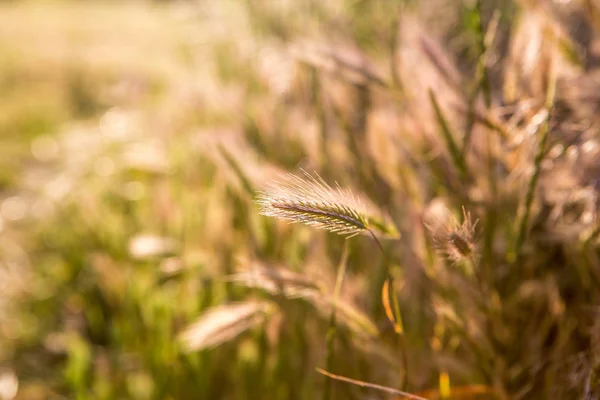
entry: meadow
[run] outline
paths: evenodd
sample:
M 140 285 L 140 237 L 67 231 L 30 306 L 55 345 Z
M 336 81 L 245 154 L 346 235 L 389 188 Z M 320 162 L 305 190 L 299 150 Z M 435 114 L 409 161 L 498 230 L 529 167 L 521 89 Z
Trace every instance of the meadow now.
M 593 0 L 329 0 L 65 1 L 0 2 L 0 400 L 85 399 L 273 399 L 600 399 L 600 4 Z

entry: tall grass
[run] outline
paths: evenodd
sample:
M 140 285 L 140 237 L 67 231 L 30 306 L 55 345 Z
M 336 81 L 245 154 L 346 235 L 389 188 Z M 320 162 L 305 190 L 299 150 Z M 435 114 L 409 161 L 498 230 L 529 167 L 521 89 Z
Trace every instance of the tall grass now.
M 600 285 L 599 198 L 600 149 L 597 110 L 600 103 L 598 7 L 594 2 L 508 1 L 401 1 L 253 2 L 222 0 L 215 2 L 113 3 L 109 4 L 11 3 L 0 6 L 0 71 L 0 87 L 9 99 L 0 118 L 0 381 L 0 398 L 153 399 L 350 399 L 369 398 L 600 399 L 600 341 L 598 318 Z

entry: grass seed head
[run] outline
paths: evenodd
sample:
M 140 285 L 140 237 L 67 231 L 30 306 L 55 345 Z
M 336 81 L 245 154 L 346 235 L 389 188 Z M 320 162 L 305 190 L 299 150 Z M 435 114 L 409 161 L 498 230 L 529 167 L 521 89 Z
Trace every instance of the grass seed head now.
M 229 304 L 215 307 L 206 311 L 200 318 L 186 328 L 179 336 L 179 340 L 183 348 L 187 351 L 195 351 L 215 347 L 231 340 L 252 328 L 262 323 L 268 315 L 273 313 L 277 308 L 273 303 L 266 301 L 253 301 L 249 301 Z
M 436 211 L 431 208 L 425 218 L 424 224 L 430 234 L 434 246 L 439 253 L 453 263 L 459 264 L 469 259 L 473 260 L 477 255 L 476 232 L 476 228 L 478 220 L 473 221 L 470 213 L 463 208 L 463 222 L 460 224 L 456 217 L 446 208 Z
M 367 231 L 376 231 L 386 235 L 397 236 L 398 232 L 393 224 L 372 206 L 367 206 L 366 201 L 358 198 L 348 189 L 343 189 L 338 185 L 334 188 L 330 187 L 319 175 L 314 176 L 304 171 L 304 176 L 300 177 L 290 174 L 284 175 L 282 179 L 270 186 L 258 195 L 257 203 L 260 207 L 260 214 L 285 220 L 295 223 L 301 223 L 351 237 Z

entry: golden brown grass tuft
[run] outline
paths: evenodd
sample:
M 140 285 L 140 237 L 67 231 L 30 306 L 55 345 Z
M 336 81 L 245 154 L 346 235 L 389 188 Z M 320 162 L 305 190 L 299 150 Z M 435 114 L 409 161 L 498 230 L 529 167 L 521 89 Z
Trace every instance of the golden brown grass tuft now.
M 468 260 L 475 261 L 477 254 L 476 229 L 479 220 L 473 221 L 470 213 L 462 207 L 463 221 L 461 224 L 458 220 L 448 209 L 444 208 L 435 210 L 430 209 L 431 212 L 424 217 L 424 224 L 430 235 L 433 245 L 439 253 L 453 263 L 458 264 Z
M 339 322 L 357 335 L 364 337 L 378 337 L 378 329 L 372 321 L 352 303 L 329 293 L 316 281 L 303 274 L 295 272 L 283 267 L 274 267 L 255 262 L 247 269 L 229 277 L 230 281 L 249 288 L 259 289 L 273 296 L 283 296 L 288 299 L 302 300 L 312 305 L 319 315 L 324 319 L 328 318 L 333 309 L 337 310 Z
M 267 315 L 272 313 L 275 309 L 275 305 L 267 301 L 247 301 L 245 302 L 236 303 L 216 307 L 208 310 L 195 322 L 189 326 L 180 334 L 179 339 L 184 349 L 188 351 L 194 351 L 214 347 L 224 343 L 238 336 L 244 332 L 262 323 Z
M 305 275 L 284 268 L 267 266 L 255 261 L 248 269 L 234 274 L 229 277 L 230 281 L 247 287 L 260 289 L 272 295 L 281 295 L 290 298 L 299 298 L 308 297 L 319 291 L 318 285 L 311 279 Z
M 281 180 L 272 185 L 259 194 L 257 201 L 262 215 L 283 219 L 295 223 L 301 223 L 350 237 L 367 232 L 376 232 L 386 235 L 397 236 L 398 232 L 394 225 L 381 213 L 377 211 L 364 200 L 357 197 L 348 189 L 342 189 L 337 183 L 335 189 L 330 186 L 318 175 L 313 176 L 303 170 L 304 176 L 300 177 L 290 174 L 283 176 Z

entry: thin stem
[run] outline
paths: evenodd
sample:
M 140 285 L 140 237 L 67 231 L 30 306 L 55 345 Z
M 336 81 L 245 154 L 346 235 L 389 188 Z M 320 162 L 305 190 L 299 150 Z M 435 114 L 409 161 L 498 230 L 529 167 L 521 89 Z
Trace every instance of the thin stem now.
M 500 14 L 495 12 L 489 24 L 487 32 L 484 32 L 481 15 L 482 0 L 477 0 L 475 15 L 477 22 L 478 46 L 479 54 L 475 74 L 475 87 L 469 97 L 468 106 L 467 130 L 463 141 L 462 154 L 466 153 L 469 147 L 475 122 L 477 116 L 476 105 L 476 101 L 480 92 L 483 92 L 484 101 L 487 109 L 491 108 L 491 92 L 489 82 L 489 73 L 487 67 L 486 68 L 488 51 L 495 37 L 499 22 Z
M 477 68 L 480 79 L 480 85 L 484 98 L 485 104 L 488 109 L 491 105 L 491 96 L 489 84 L 489 77 L 486 65 L 487 52 L 489 45 L 484 30 L 481 16 L 482 12 L 482 0 L 477 0 L 476 5 L 476 10 L 475 14 L 476 20 L 478 39 L 479 55 Z
M 469 176 L 467 166 L 464 155 L 459 148 L 454 138 L 454 136 L 446 119 L 439 105 L 434 92 L 431 88 L 429 91 L 429 97 L 441 129 L 441 132 L 450 153 L 452 159 L 463 181 L 467 181 Z
M 408 364 L 407 347 L 403 327 L 402 319 L 398 299 L 395 290 L 394 280 L 389 259 L 381 243 L 372 230 L 367 230 L 377 245 L 383 256 L 386 272 L 388 276 L 389 286 L 388 290 L 390 290 L 392 295 L 392 310 L 397 327 L 395 327 L 400 340 L 400 344 L 402 361 L 403 373 L 401 384 L 401 388 L 406 388 L 408 381 L 409 374 L 408 373 Z
M 518 235 L 515 246 L 514 257 L 519 258 L 521 254 L 522 248 L 526 237 L 533 199 L 537 186 L 541 170 L 541 165 L 546 153 L 546 145 L 550 130 L 549 125 L 554 99 L 556 87 L 556 78 L 554 74 L 553 66 L 551 66 L 550 76 L 546 95 L 545 106 L 547 114 L 543 124 L 540 129 L 541 131 L 541 136 L 537 152 L 534 163 L 534 172 L 529 182 L 525 205 L 525 211 L 520 223 Z
M 386 392 L 392 394 L 400 396 L 404 398 L 416 400 L 427 400 L 420 396 L 398 390 L 384 386 L 380 385 L 357 380 L 334 374 L 324 370 L 317 368 L 316 371 L 330 378 L 341 381 L 349 383 L 363 387 L 370 388 Z
M 477 85 L 470 95 L 468 99 L 468 103 L 466 128 L 466 132 L 463 141 L 462 152 L 461 150 L 462 157 L 465 157 L 467 151 L 470 145 L 473 130 L 474 130 L 476 115 L 475 107 L 478 96 L 480 90 L 480 86 L 478 83 Z
M 497 212 L 493 202 L 498 196 L 498 192 L 496 180 L 494 152 L 495 136 L 489 131 L 486 138 L 486 144 L 488 175 L 488 182 L 490 190 L 491 203 L 487 215 L 484 228 L 483 263 L 487 268 L 492 258 L 495 227 L 497 220 Z M 477 0 L 476 5 L 475 14 L 477 22 L 477 28 L 479 52 L 477 71 L 479 78 L 478 87 L 480 87 L 483 95 L 486 110 L 490 110 L 492 102 L 489 81 L 489 75 L 487 65 L 487 56 L 490 45 L 496 30 L 498 14 L 495 14 L 494 18 L 491 23 L 491 27 L 486 35 L 482 20 L 482 0 Z M 486 269 L 486 276 L 488 272 Z
M 333 366 L 334 352 L 334 343 L 337 332 L 336 323 L 336 313 L 344 277 L 347 265 L 348 253 L 348 247 L 346 239 L 343 245 L 341 258 L 338 267 L 334 290 L 332 307 L 326 339 L 326 366 L 327 370 L 331 370 Z M 330 398 L 331 384 L 331 380 L 326 380 L 322 399 L 327 400 Z

